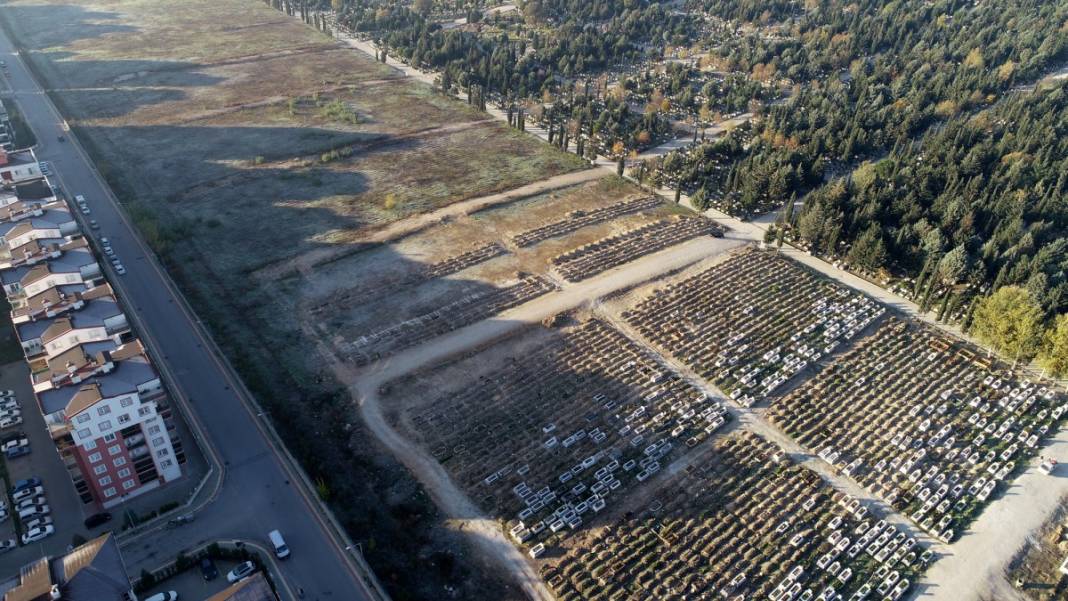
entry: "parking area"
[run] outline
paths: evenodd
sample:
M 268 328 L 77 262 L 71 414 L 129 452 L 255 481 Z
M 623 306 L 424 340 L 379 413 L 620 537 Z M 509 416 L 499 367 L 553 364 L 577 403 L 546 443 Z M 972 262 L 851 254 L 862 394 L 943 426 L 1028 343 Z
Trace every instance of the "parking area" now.
M 97 528 L 91 533 L 84 528 L 83 521 L 86 516 L 83 504 L 76 493 L 71 479 L 55 449 L 40 412 L 36 406 L 30 383 L 28 367 L 23 360 L 0 366 L 0 390 L 13 390 L 21 411 L 22 423 L 0 431 L 0 439 L 21 431 L 29 442 L 31 452 L 27 455 L 12 459 L 2 459 L 6 464 L 9 481 L 4 483 L 5 502 L 11 512 L 10 483 L 32 477 L 40 478 L 55 530 L 54 534 L 30 545 L 17 548 L 0 556 L 0 568 L 8 572 L 44 555 L 62 552 L 70 545 L 75 533 L 85 537 L 102 532 L 104 527 Z M 12 516 L 0 523 L 0 540 L 18 539 L 22 534 L 17 516 Z
M 146 599 L 157 593 L 165 591 L 173 591 L 178 593 L 178 599 L 185 601 L 202 601 L 230 586 L 225 575 L 240 562 L 234 561 L 213 559 L 219 575 L 211 581 L 205 580 L 199 566 L 194 566 L 174 576 L 139 594 L 139 598 Z

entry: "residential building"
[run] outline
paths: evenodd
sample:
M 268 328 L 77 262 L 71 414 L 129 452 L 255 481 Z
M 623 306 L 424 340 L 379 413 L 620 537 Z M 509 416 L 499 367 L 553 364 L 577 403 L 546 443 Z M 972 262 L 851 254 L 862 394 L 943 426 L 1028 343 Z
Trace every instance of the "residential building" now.
M 52 357 L 65 352 L 71 348 L 85 342 L 96 342 L 111 340 L 117 343 L 121 342 L 124 335 L 129 333 L 129 325 L 121 307 L 112 297 L 90 299 L 80 310 L 68 312 L 54 318 L 17 324 L 15 328 L 27 359 L 33 364 L 36 359 Z
M 181 477 L 181 449 L 172 435 L 165 390 L 158 375 L 144 354 L 131 354 L 138 346 L 102 352 L 95 360 L 97 373 L 65 386 L 49 389 L 37 395 L 46 422 L 83 501 L 107 508 Z
M 25 181 L 43 177 L 39 165 L 32 151 L 28 149 L 12 151 L 0 149 L 0 183 L 7 185 L 15 184 Z
M 231 585 L 225 589 L 205 599 L 205 601 L 277 601 L 277 597 L 271 588 L 262 571 Z
M 83 544 L 58 557 L 44 557 L 21 568 L 18 574 L 0 583 L 0 592 L 4 601 L 137 601 L 117 542 L 111 534 L 107 533 Z
M 0 281 L 9 299 L 14 303 L 20 299 L 36 295 L 57 285 L 84 284 L 93 288 L 102 274 L 97 260 L 89 248 L 77 248 L 62 252 L 59 257 L 34 265 L 23 265 L 5 270 L 0 275 Z

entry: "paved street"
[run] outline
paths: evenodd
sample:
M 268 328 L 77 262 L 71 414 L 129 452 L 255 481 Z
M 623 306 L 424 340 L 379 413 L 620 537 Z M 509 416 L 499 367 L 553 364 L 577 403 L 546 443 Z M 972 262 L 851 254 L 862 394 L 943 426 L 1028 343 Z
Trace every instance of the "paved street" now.
M 354 600 L 372 598 L 343 545 L 318 513 L 308 492 L 296 484 L 297 474 L 271 441 L 259 417 L 238 391 L 239 385 L 213 352 L 191 314 L 186 310 L 170 282 L 113 203 L 111 193 L 74 141 L 58 142 L 57 136 L 64 133 L 61 119 L 31 75 L 5 33 L 0 33 L 0 59 L 7 61 L 6 84 L 38 139 L 37 158 L 51 162 L 65 192 L 84 195 L 100 228 L 91 234 L 108 237 L 129 273 L 109 278 L 129 305 L 141 333 L 163 369 L 178 386 L 179 405 L 185 409 L 192 428 L 206 434 L 216 458 L 223 467 L 223 480 L 211 503 L 198 512 L 195 524 L 163 533 L 150 533 L 124 545 L 125 560 L 131 574 L 158 564 L 187 548 L 208 540 L 234 538 L 265 541 L 267 531 L 279 527 L 293 551 L 292 559 L 284 563 L 283 573 L 291 590 L 303 586 L 309 599 L 335 599 Z

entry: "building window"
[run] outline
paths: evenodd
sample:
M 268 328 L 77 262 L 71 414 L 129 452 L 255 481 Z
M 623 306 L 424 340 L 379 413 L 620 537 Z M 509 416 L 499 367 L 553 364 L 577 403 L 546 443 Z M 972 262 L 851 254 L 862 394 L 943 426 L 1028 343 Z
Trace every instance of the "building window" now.
M 88 439 L 91 435 L 91 430 L 88 428 L 79 429 L 77 433 L 79 438 L 84 439 Z
M 105 476 L 99 479 L 99 483 L 101 486 L 105 486 L 111 484 L 112 480 L 111 476 Z
M 110 433 L 108 434 L 107 434 L 103 437 L 105 442 L 114 442 L 118 436 L 114 433 Z
M 163 445 L 165 441 L 163 437 L 157 437 L 152 440 L 152 446 L 156 447 L 161 446 Z
M 89 461 L 94 463 L 100 461 L 102 457 L 101 453 L 99 452 L 95 452 L 89 455 Z
M 126 491 L 127 490 L 134 488 L 137 484 L 131 479 L 132 480 L 127 480 L 123 482 L 123 487 Z
M 114 487 L 111 487 L 104 490 L 104 495 L 109 498 L 115 496 L 117 491 Z
M 86 450 L 91 450 L 95 448 L 96 444 L 95 440 L 86 440 L 83 444 L 83 448 Z
M 161 469 L 169 468 L 174 463 L 170 460 L 164 460 L 159 463 L 161 464 L 160 465 Z
M 128 460 L 124 457 L 118 457 L 113 461 L 113 465 L 117 467 L 119 467 L 126 464 Z
M 151 426 L 148 430 L 148 434 L 153 435 L 158 434 L 160 432 L 160 428 L 157 424 L 156 426 Z
M 99 416 L 103 416 L 108 414 L 112 411 L 111 410 L 110 406 L 106 405 L 100 407 L 98 407 L 97 412 Z
M 112 424 L 110 420 L 105 420 L 100 423 L 98 428 L 102 432 L 112 429 Z
M 101 464 L 94 467 L 94 472 L 96 475 L 100 475 L 106 473 L 107 471 L 107 467 L 105 464 Z
M 119 424 L 125 424 L 130 422 L 131 420 L 130 416 L 127 414 L 123 414 L 118 417 L 117 420 Z
M 82 413 L 78 415 L 77 414 L 76 421 L 79 423 L 84 423 L 88 421 L 89 421 L 90 417 L 87 413 Z
M 169 453 L 170 452 L 166 449 L 162 449 L 158 451 L 157 452 L 157 457 L 161 457 L 159 458 L 166 457 Z
M 143 406 L 138 409 L 138 415 L 143 417 L 151 414 L 152 411 L 150 406 Z
M 117 455 L 121 453 L 122 449 L 120 445 L 113 445 L 108 448 L 108 453 L 112 456 Z
M 131 472 L 130 468 L 123 468 L 117 472 L 118 477 L 123 478 L 130 476 Z
M 131 397 L 124 397 L 126 398 L 122 398 L 120 402 L 122 407 L 127 407 L 131 406 L 134 402 L 133 398 Z

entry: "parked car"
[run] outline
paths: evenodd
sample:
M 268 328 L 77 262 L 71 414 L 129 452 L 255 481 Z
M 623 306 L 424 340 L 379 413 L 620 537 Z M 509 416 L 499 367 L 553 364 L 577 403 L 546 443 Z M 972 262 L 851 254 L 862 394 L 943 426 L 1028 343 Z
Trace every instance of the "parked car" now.
M 20 491 L 42 485 L 42 481 L 37 477 L 30 477 L 18 481 L 13 484 L 11 490 L 12 494 L 16 493 Z
M 38 485 L 30 488 L 20 490 L 12 494 L 12 498 L 13 502 L 18 503 L 22 501 L 39 495 L 43 495 L 44 489 L 42 486 Z
M 13 398 L 5 398 L 0 401 L 0 409 L 7 410 L 20 408 L 19 404 L 17 400 Z
M 4 434 L 0 439 L 0 443 L 5 443 L 9 441 L 24 438 L 26 438 L 26 434 L 21 431 L 15 431 Z
M 46 515 L 50 513 L 50 507 L 47 505 L 34 505 L 21 509 L 19 509 L 17 513 L 21 521 L 40 515 Z
M 151 596 L 143 601 L 177 601 L 179 597 L 177 592 L 173 591 L 164 591 Z
M 0 419 L 0 429 L 3 429 L 20 425 L 23 421 L 20 415 L 13 417 L 9 417 Z
M 37 495 L 39 496 L 24 499 L 16 504 L 16 509 L 21 510 L 29 507 L 38 506 L 42 506 L 46 504 L 46 498 L 42 495 Z
M 88 529 L 92 529 L 100 526 L 108 522 L 112 519 L 112 514 L 105 512 L 101 512 L 92 515 L 85 519 L 84 526 Z
M 17 408 L 9 409 L 0 410 L 0 419 L 17 417 L 21 416 L 21 410 Z
M 6 438 L 0 445 L 0 450 L 5 452 L 10 449 L 21 446 L 28 446 L 29 442 L 28 438 L 22 437 L 17 438 Z
M 91 213 L 91 212 L 88 206 L 84 204 L 80 205 L 79 204 L 82 214 L 87 215 Z
M 256 565 L 251 561 L 245 561 L 237 566 L 227 574 L 227 580 L 231 583 L 235 583 L 247 577 L 256 572 Z
M 52 525 L 54 520 L 49 516 L 45 515 L 32 518 L 23 522 L 23 527 L 27 530 L 41 526 Z
M 0 541 L 0 554 L 2 554 L 13 549 L 17 546 L 15 539 L 8 539 L 6 540 Z
M 95 229 L 93 230 L 99 229 L 99 225 L 95 219 L 94 220 L 90 220 L 89 224 L 91 229 Z
M 21 457 L 27 455 L 31 453 L 31 449 L 29 445 L 14 447 L 5 451 L 5 456 L 9 459 L 13 459 Z
M 4 508 L 0 508 L 0 523 L 1 523 L 7 520 L 10 516 L 10 515 L 6 507 L 2 507 Z
M 16 395 L 14 391 L 9 389 L 7 390 L 0 390 L 0 397 L 15 397 Z
M 55 529 L 53 525 L 46 525 L 28 530 L 22 537 L 23 544 L 28 544 L 39 541 L 55 533 Z
M 84 196 L 79 194 L 80 195 L 75 195 L 75 201 L 79 204 L 83 204 L 87 201 L 86 200 Z
M 120 275 L 124 275 L 126 274 L 126 270 L 122 264 L 115 266 L 115 271 Z
M 212 559 L 208 557 L 203 557 L 200 562 L 200 570 L 205 581 L 211 581 L 217 578 L 219 574 L 218 570 Z

